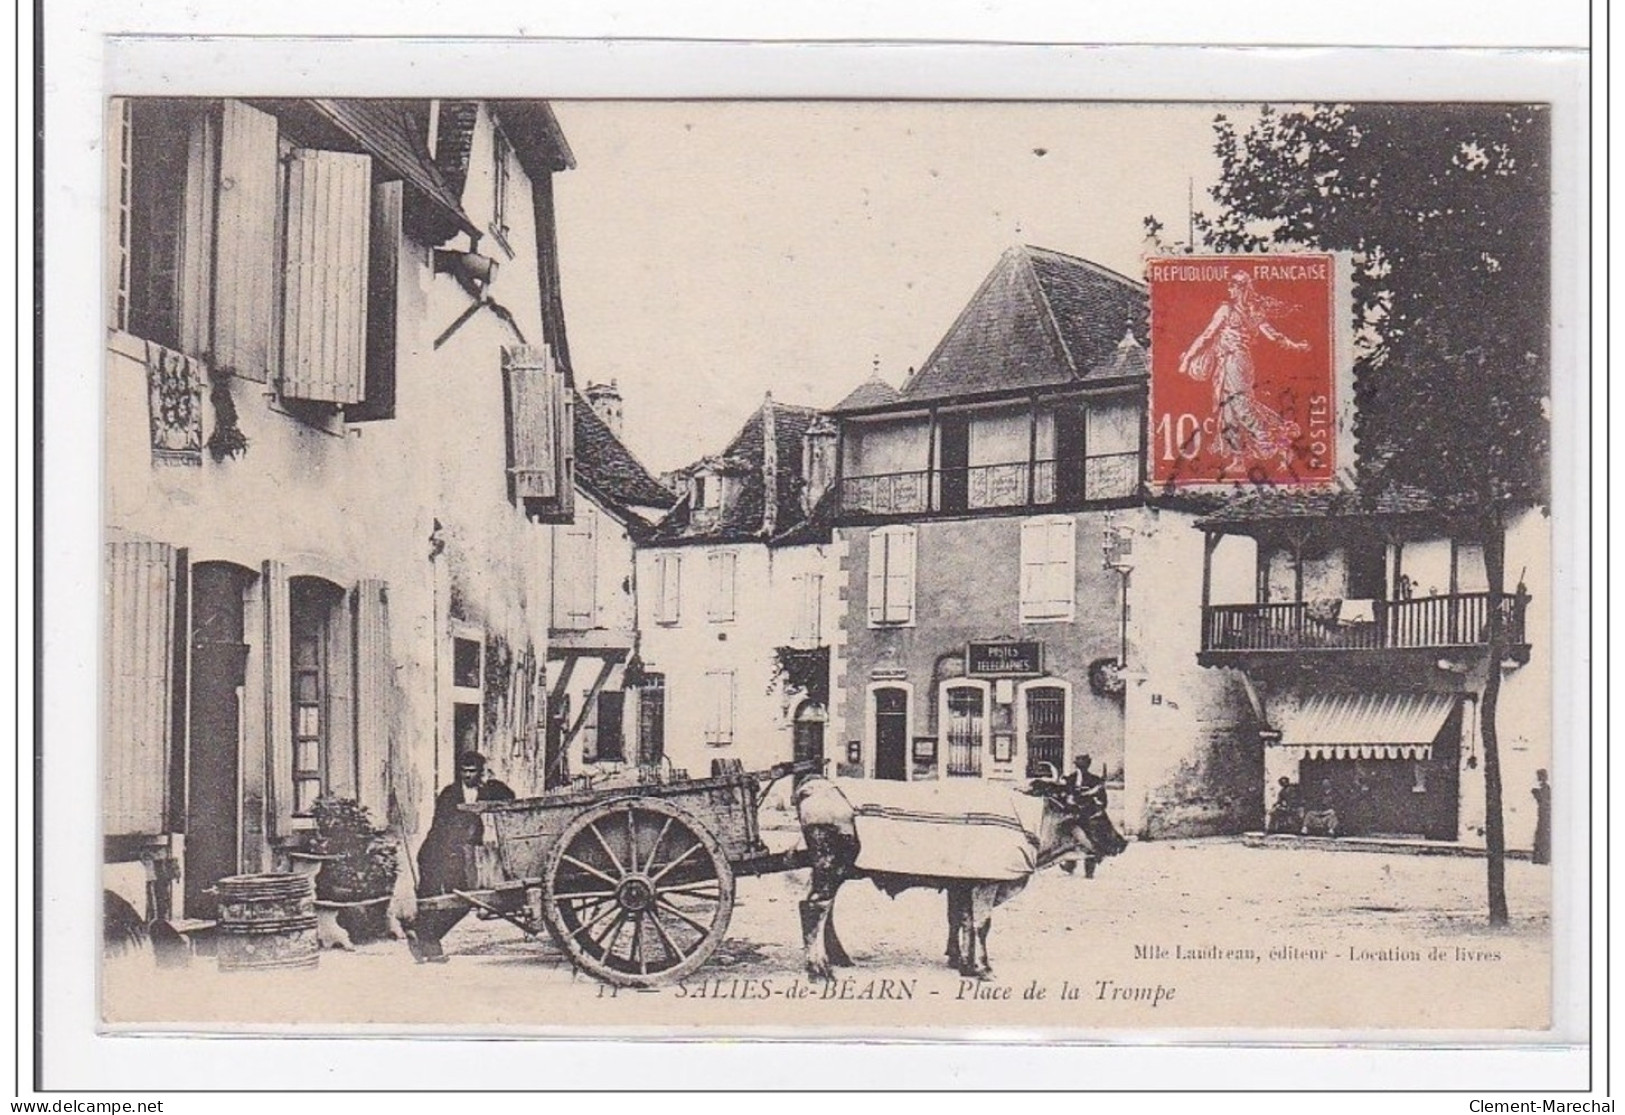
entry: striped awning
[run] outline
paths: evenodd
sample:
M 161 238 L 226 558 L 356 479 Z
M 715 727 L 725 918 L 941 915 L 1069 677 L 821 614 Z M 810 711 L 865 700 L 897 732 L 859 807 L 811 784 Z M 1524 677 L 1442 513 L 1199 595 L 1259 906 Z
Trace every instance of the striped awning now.
M 1369 693 L 1365 694 L 1318 694 L 1309 696 L 1296 710 L 1282 717 L 1280 745 L 1302 751 L 1307 758 L 1356 759 L 1402 759 L 1425 760 L 1431 757 L 1431 747 L 1456 704 L 1456 695 L 1431 693 Z

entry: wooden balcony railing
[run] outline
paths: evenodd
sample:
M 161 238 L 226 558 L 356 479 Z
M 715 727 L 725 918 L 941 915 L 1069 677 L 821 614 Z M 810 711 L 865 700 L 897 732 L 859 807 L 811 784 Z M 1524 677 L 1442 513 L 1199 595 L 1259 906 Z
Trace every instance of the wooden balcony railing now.
M 1036 460 L 848 477 L 841 480 L 841 514 L 856 517 L 960 512 L 985 509 L 1041 507 L 1134 497 L 1140 486 L 1140 457 L 1137 452 L 1097 455 L 1068 461 Z
M 1350 650 L 1423 649 L 1488 645 L 1489 593 L 1466 593 L 1396 601 L 1332 601 L 1210 606 L 1204 609 L 1202 648 L 1204 652 L 1245 652 Z M 1504 595 L 1500 601 L 1505 643 L 1511 648 L 1525 644 L 1524 617 L 1528 596 Z

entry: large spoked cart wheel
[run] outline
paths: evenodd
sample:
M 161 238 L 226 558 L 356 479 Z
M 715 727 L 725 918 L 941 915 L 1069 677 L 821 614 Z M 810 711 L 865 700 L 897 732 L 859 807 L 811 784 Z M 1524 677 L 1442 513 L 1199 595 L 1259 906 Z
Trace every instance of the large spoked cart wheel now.
M 682 808 L 653 797 L 633 797 L 599 803 L 576 816 L 561 833 L 547 859 L 542 910 L 553 939 L 579 967 L 601 980 L 624 986 L 646 986 L 681 980 L 709 960 L 726 933 L 734 900 L 734 873 L 721 843 L 706 824 Z

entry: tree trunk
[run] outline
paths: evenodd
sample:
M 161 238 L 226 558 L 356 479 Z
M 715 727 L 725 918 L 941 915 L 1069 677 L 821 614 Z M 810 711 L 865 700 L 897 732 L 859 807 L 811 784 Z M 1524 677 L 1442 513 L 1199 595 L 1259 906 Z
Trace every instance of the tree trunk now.
M 1505 926 L 1509 921 L 1505 881 L 1505 843 L 1502 783 L 1496 718 L 1506 638 L 1502 614 L 1502 602 L 1504 598 L 1505 526 L 1500 514 L 1490 515 L 1484 543 L 1485 566 L 1488 584 L 1487 673 L 1480 705 L 1480 727 L 1483 745 L 1486 818 L 1485 827 L 1489 921 L 1492 926 Z

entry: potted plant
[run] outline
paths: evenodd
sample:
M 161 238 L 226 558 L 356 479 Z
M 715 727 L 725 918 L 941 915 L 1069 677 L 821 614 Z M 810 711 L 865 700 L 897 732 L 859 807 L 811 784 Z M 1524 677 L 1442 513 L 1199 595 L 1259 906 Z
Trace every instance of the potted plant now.
M 354 939 L 373 940 L 387 935 L 386 909 L 398 874 L 397 847 L 387 833 L 373 824 L 369 810 L 351 798 L 321 798 L 312 812 L 317 827 L 305 850 L 323 861 L 315 882 L 318 907 L 335 910 L 337 923 Z

